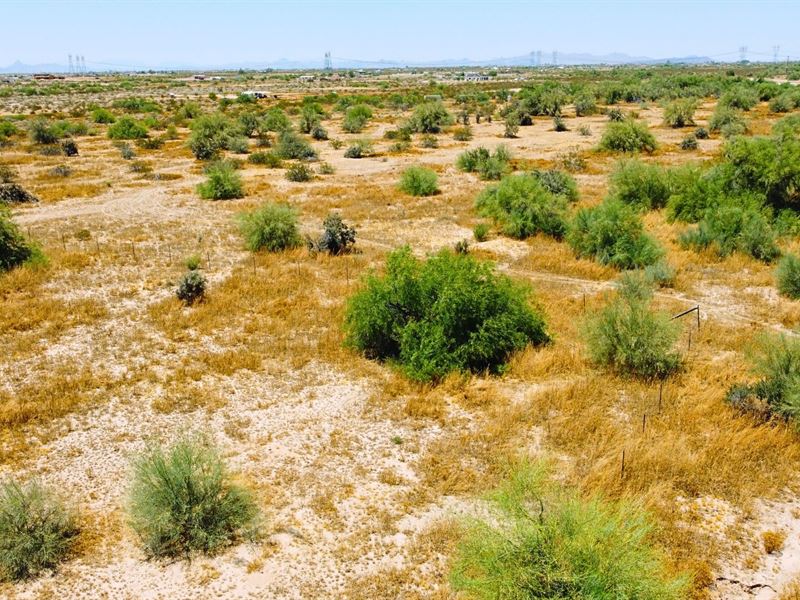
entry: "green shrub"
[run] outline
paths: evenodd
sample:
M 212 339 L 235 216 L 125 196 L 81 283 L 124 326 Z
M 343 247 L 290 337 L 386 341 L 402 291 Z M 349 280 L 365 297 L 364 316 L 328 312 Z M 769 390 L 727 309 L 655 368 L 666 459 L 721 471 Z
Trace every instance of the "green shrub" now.
M 438 142 L 437 138 L 433 135 L 429 134 L 426 134 L 420 137 L 420 146 L 424 148 L 428 148 L 430 149 L 434 148 L 438 148 Z
M 269 168 L 279 168 L 283 165 L 281 158 L 272 152 L 265 152 L 254 152 L 248 156 L 248 162 L 252 163 L 252 164 L 265 166 Z
M 205 199 L 222 200 L 240 198 L 244 196 L 243 184 L 241 178 L 233 164 L 229 161 L 218 161 L 209 165 L 206 172 L 208 178 L 206 182 L 198 185 L 197 190 L 200 197 Z
M 439 380 L 452 371 L 502 373 L 511 354 L 530 345 L 540 345 L 549 341 L 542 317 L 527 304 L 527 290 L 502 275 L 495 274 L 489 264 L 480 262 L 471 257 L 444 250 L 422 262 L 414 258 L 408 247 L 389 254 L 385 276 L 368 275 L 362 289 L 349 300 L 345 317 L 346 344 L 373 359 L 396 361 L 409 378 L 422 381 Z
M 373 116 L 372 109 L 367 105 L 361 104 L 360 105 L 350 106 L 346 111 L 342 126 L 343 130 L 349 133 L 360 133 L 366 125 L 369 120 Z
M 156 102 L 142 98 L 134 97 L 120 99 L 116 100 L 112 103 L 113 108 L 118 108 L 133 113 L 156 112 L 160 112 L 160 107 Z
M 324 175 L 333 175 L 336 171 L 334 166 L 327 162 L 321 162 L 318 168 L 318 173 Z
M 60 136 L 53 123 L 43 118 L 37 118 L 30 123 L 29 128 L 29 132 L 32 142 L 42 145 L 48 145 L 57 143 Z
M 637 159 L 626 159 L 618 162 L 610 178 L 610 194 L 625 203 L 640 209 L 649 210 L 664 207 L 671 194 L 671 188 L 667 172 L 664 168 L 656 164 L 649 164 Z
M 800 412 L 800 341 L 796 337 L 782 335 L 764 336 L 759 340 L 757 351 L 753 357 L 753 372 L 760 378 L 754 385 L 735 384 L 728 391 L 726 397 L 727 402 L 740 411 L 765 419 L 773 417 L 796 422 Z
M 697 101 L 690 98 L 682 98 L 674 100 L 667 105 L 664 110 L 664 125 L 674 128 L 680 128 L 694 125 L 694 114 L 697 108 Z
M 595 114 L 597 110 L 596 102 L 594 94 L 585 92 L 576 96 L 574 100 L 575 110 L 577 117 L 588 116 Z
M 612 108 L 607 110 L 606 114 L 609 121 L 612 122 L 624 122 L 626 119 L 626 117 L 622 110 L 618 108 Z
M 302 241 L 299 232 L 297 214 L 295 210 L 288 205 L 267 203 L 252 212 L 242 213 L 239 217 L 240 231 L 245 240 L 245 245 L 248 250 L 255 252 L 264 249 L 271 252 L 277 252 L 298 247 Z
M 674 287 L 676 275 L 676 269 L 662 259 L 655 263 L 647 266 L 644 270 L 644 276 L 649 283 L 661 288 L 665 288 Z
M 292 126 L 291 122 L 287 115 L 279 107 L 273 107 L 267 111 L 259 126 L 259 130 L 261 133 L 270 132 L 278 132 L 278 133 L 291 130 Z
M 233 482 L 218 451 L 202 440 L 180 440 L 172 447 L 166 450 L 156 445 L 149 448 L 134 464 L 134 476 L 129 506 L 131 524 L 141 540 L 148 555 L 155 557 L 174 557 L 187 556 L 197 552 L 211 554 L 255 532 L 258 513 L 250 492 Z
M 649 153 L 655 150 L 657 146 L 656 140 L 645 123 L 638 122 L 631 119 L 620 122 L 612 122 L 607 125 L 599 144 L 600 149 L 609 151 L 628 152 L 635 152 L 644 151 Z
M 301 132 L 307 134 L 311 134 L 314 129 L 320 126 L 320 122 L 324 112 L 319 104 L 306 104 L 301 109 L 298 127 Z
M 565 119 L 560 115 L 558 115 L 553 118 L 553 123 L 554 125 L 553 130 L 557 132 L 564 132 L 569 131 Z
M 308 166 L 302 163 L 292 163 L 286 171 L 285 176 L 287 180 L 294 182 L 308 182 L 314 178 L 314 173 Z
M 306 239 L 309 250 L 316 252 L 326 252 L 331 255 L 339 255 L 347 253 L 351 251 L 356 239 L 356 233 L 355 229 L 346 225 L 338 213 L 330 213 L 323 222 L 323 234 L 318 240 Z
M 652 290 L 646 278 L 636 274 L 625 275 L 616 298 L 585 323 L 584 332 L 590 357 L 594 363 L 610 369 L 621 376 L 647 379 L 666 378 L 680 368 L 681 360 L 673 348 L 680 332 L 678 323 L 671 321 L 669 315 L 650 311 L 650 302 Z
M 772 135 L 777 137 L 796 136 L 800 135 L 800 114 L 794 114 L 782 118 L 775 123 L 772 128 Z
M 511 139 L 516 138 L 518 133 L 521 122 L 521 116 L 515 111 L 511 111 L 505 115 L 505 124 L 503 137 Z
M 781 254 L 775 242 L 775 236 L 768 219 L 755 201 L 747 203 L 743 197 L 721 202 L 707 209 L 704 217 L 695 228 L 686 231 L 678 239 L 683 246 L 703 249 L 712 247 L 719 256 L 727 256 L 734 252 L 740 252 L 763 262 L 771 262 Z
M 775 207 L 790 207 L 800 208 L 800 138 L 788 134 L 769 137 L 744 137 L 732 139 L 726 142 L 722 153 L 728 167 L 725 172 L 727 187 L 732 190 L 744 190 L 762 195 L 767 203 Z
M 747 130 L 745 121 L 740 111 L 734 109 L 726 106 L 718 105 L 715 109 L 709 121 L 709 129 L 713 132 L 721 132 L 723 128 L 728 127 L 728 131 L 739 130 L 743 133 Z
M 136 141 L 137 146 L 143 149 L 149 150 L 153 150 L 162 148 L 165 142 L 164 137 L 158 136 L 160 137 L 149 137 L 141 138 Z
M 372 143 L 368 140 L 358 140 L 346 149 L 344 156 L 346 158 L 359 159 L 373 154 L 373 148 Z
M 703 127 L 699 127 L 695 130 L 694 135 L 695 135 L 697 139 L 708 139 L 709 137 L 708 131 L 704 128 Z
M 53 569 L 67 558 L 72 551 L 79 531 L 76 515 L 36 481 L 23 486 L 13 481 L 7 481 L 0 484 L 0 581 L 17 581 L 34 576 L 44 570 Z
M 228 138 L 226 146 L 228 150 L 237 154 L 249 154 L 249 143 L 247 137 L 236 135 L 238 136 L 232 136 Z
M 404 170 L 401 176 L 400 182 L 398 186 L 401 191 L 410 195 L 417 196 L 430 196 L 438 193 L 437 175 L 434 170 L 418 166 L 413 166 Z
M 671 169 L 667 172 L 671 194 L 666 205 L 667 220 L 671 222 L 678 221 L 696 223 L 702 219 L 708 207 L 720 201 L 723 194 L 723 182 L 718 167 L 706 170 L 696 165 L 686 164 Z
M 453 139 L 456 141 L 468 141 L 472 139 L 473 135 L 471 127 L 468 125 L 461 127 L 457 127 L 453 132 Z
M 22 233 L 12 220 L 10 210 L 0 203 L 0 273 L 10 270 L 27 262 L 34 262 L 44 258 L 36 245 L 26 240 Z
M 475 240 L 480 243 L 486 240 L 488 236 L 490 230 L 489 226 L 485 223 L 477 223 L 473 229 L 473 235 Z
M 104 124 L 110 124 L 115 122 L 115 116 L 109 110 L 102 108 L 97 108 L 92 111 L 91 115 L 93 123 Z
M 228 118 L 220 113 L 199 116 L 192 123 L 190 135 L 188 139 L 188 146 L 198 160 L 209 160 L 216 159 L 222 150 L 227 148 L 228 141 L 233 129 L 233 125 Z
M 530 172 L 530 175 L 536 178 L 546 190 L 553 194 L 562 196 L 570 202 L 576 202 L 579 197 L 576 180 L 569 174 L 557 169 L 535 169 Z
M 786 254 L 781 259 L 776 270 L 777 287 L 781 294 L 792 299 L 800 299 L 800 258 L 793 254 Z
M 680 147 L 683 150 L 689 151 L 690 150 L 695 150 L 698 148 L 698 144 L 697 137 L 693 134 L 689 134 L 681 140 Z
M 592 258 L 603 264 L 620 269 L 642 268 L 654 263 L 663 256 L 663 251 L 651 237 L 645 233 L 643 224 L 635 209 L 615 199 L 608 199 L 596 207 L 580 209 L 568 228 L 567 241 L 579 257 Z
M 723 107 L 748 111 L 758 103 L 758 95 L 754 89 L 742 86 L 738 86 L 730 89 L 721 96 L 717 105 Z
M 321 141 L 328 140 L 328 134 L 327 130 L 323 128 L 319 123 L 311 129 L 310 134 L 313 140 Z
M 205 296 L 207 283 L 205 277 L 196 269 L 191 269 L 181 277 L 176 292 L 177 298 L 187 305 L 191 306 L 196 302 L 203 300 Z
M 789 93 L 784 93 L 771 99 L 769 103 L 769 110 L 773 113 L 786 113 L 791 111 L 795 106 L 794 97 Z
M 434 101 L 421 104 L 416 107 L 408 123 L 408 127 L 411 131 L 419 133 L 438 133 L 445 127 L 453 124 L 454 120 L 440 101 Z
M 17 133 L 17 128 L 14 123 L 4 118 L 0 118 L 0 148 L 6 140 Z
M 276 155 L 283 159 L 295 159 L 300 160 L 317 159 L 317 153 L 305 139 L 290 130 L 283 130 L 279 135 L 275 150 Z
M 476 211 L 482 216 L 491 218 L 506 235 L 519 239 L 524 239 L 538 233 L 543 233 L 559 239 L 563 237 L 566 231 L 566 214 L 568 201 L 565 196 L 552 194 L 536 175 L 510 175 L 503 178 L 500 183 L 488 187 L 480 193 L 475 202 Z
M 148 131 L 146 127 L 129 116 L 124 116 L 120 118 L 108 128 L 108 135 L 109 139 L 124 140 L 138 139 L 147 137 Z
M 486 148 L 480 147 L 463 152 L 457 157 L 456 166 L 459 170 L 467 172 L 477 172 L 481 180 L 499 180 L 509 169 L 510 153 L 505 145 L 499 145 L 495 150 L 494 154 L 490 153 Z
M 618 600 L 683 600 L 686 596 L 688 579 L 670 575 L 666 560 L 651 541 L 653 526 L 649 517 L 639 506 L 625 502 L 612 503 L 596 497 L 586 499 L 554 482 L 547 465 L 523 463 L 514 466 L 505 482 L 489 496 L 489 510 L 486 517 L 469 519 L 456 550 L 450 575 L 451 584 L 461 597 L 472 600 L 563 600 L 567 599 Z

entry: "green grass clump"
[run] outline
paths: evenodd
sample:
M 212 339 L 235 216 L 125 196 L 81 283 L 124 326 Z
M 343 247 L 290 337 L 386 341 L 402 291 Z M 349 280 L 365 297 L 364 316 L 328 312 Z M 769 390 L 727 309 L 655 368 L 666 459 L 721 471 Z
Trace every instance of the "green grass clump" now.
M 147 137 L 148 133 L 147 127 L 141 123 L 137 122 L 133 117 L 125 116 L 115 121 L 108 129 L 108 137 L 111 139 L 121 140 L 140 139 Z
M 800 258 L 793 254 L 786 254 L 781 259 L 778 264 L 776 271 L 777 286 L 780 293 L 785 296 L 792 299 L 800 299 Z
M 690 98 L 682 98 L 674 100 L 667 105 L 664 110 L 664 124 L 673 128 L 680 128 L 694 125 L 694 114 L 697 108 L 697 100 Z
M 402 191 L 407 194 L 415 196 L 430 196 L 438 193 L 438 177 L 434 170 L 419 166 L 412 166 L 403 171 L 398 187 Z
M 543 233 L 559 239 L 565 235 L 567 227 L 566 216 L 568 201 L 566 196 L 551 193 L 536 175 L 510 175 L 503 178 L 499 184 L 489 186 L 478 195 L 475 204 L 476 210 L 481 216 L 491 218 L 504 234 L 517 239 L 524 239 L 538 233 Z
M 450 372 L 501 373 L 512 353 L 531 345 L 540 345 L 549 341 L 542 316 L 528 305 L 528 290 L 504 276 L 496 274 L 488 263 L 478 261 L 469 255 L 444 250 L 424 261 L 416 260 L 407 246 L 389 254 L 385 276 L 368 275 L 362 289 L 349 299 L 345 318 L 346 344 L 369 358 L 396 362 L 409 378 L 421 381 L 438 381 Z
M 209 165 L 206 172 L 208 178 L 207 181 L 197 186 L 197 191 L 201 198 L 216 200 L 223 200 L 240 198 L 244 196 L 244 191 L 241 178 L 234 165 L 227 161 L 218 161 Z
M 148 555 L 155 557 L 180 557 L 198 553 L 211 554 L 253 533 L 255 529 L 258 512 L 250 492 L 233 482 L 218 451 L 202 439 L 184 439 L 167 450 L 155 444 L 135 461 L 129 509 L 131 525 L 138 535 Z
M 0 273 L 10 270 L 25 263 L 43 261 L 44 257 L 38 246 L 27 240 L 12 219 L 10 210 L 0 203 Z
M 657 146 L 655 138 L 645 123 L 639 122 L 632 119 L 626 119 L 620 122 L 610 122 L 603 133 L 599 145 L 601 150 L 631 153 L 634 152 L 653 152 Z
M 634 158 L 620 161 L 617 165 L 610 178 L 610 194 L 626 204 L 645 210 L 661 208 L 666 204 L 671 194 L 671 188 L 667 172 L 662 166 L 649 164 Z
M 664 252 L 651 237 L 645 233 L 643 224 L 635 209 L 615 199 L 608 199 L 596 207 L 580 209 L 568 228 L 567 241 L 579 257 L 592 258 L 603 264 L 619 269 L 643 268 L 658 261 Z
M 298 220 L 296 211 L 288 205 L 267 203 L 252 212 L 242 213 L 239 217 L 240 231 L 245 240 L 245 245 L 247 249 L 254 252 L 264 249 L 271 252 L 276 252 L 297 247 L 302 243 L 298 227 Z
M 485 223 L 477 223 L 473 229 L 473 235 L 476 242 L 481 242 L 485 241 L 488 237 L 490 230 L 489 225 Z
M 501 487 L 488 495 L 489 515 L 468 520 L 461 541 L 457 547 L 450 575 L 451 586 L 469 600 L 601 600 L 683 600 L 689 583 L 685 577 L 670 575 L 665 558 L 652 541 L 653 526 L 649 516 L 637 505 L 626 502 L 610 502 L 597 497 L 585 498 L 553 482 L 547 465 L 523 463 L 514 467 Z
M 652 312 L 649 306 L 652 294 L 651 283 L 645 275 L 632 273 L 623 276 L 617 296 L 597 314 L 590 318 L 584 325 L 584 333 L 590 358 L 596 364 L 610 369 L 621 376 L 648 380 L 665 378 L 675 372 L 681 365 L 680 356 L 673 350 L 679 334 L 679 324 L 670 320 L 669 314 Z
M 0 581 L 16 581 L 32 577 L 44 570 L 52 569 L 65 560 L 73 549 L 79 530 L 76 516 L 60 501 L 38 483 L 33 482 L 23 486 L 13 481 L 6 481 L 0 485 Z

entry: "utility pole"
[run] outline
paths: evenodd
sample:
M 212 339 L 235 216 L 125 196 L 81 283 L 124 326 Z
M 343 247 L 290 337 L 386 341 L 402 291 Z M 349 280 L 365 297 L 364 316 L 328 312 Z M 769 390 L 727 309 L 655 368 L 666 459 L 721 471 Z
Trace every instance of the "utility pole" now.
M 327 71 L 333 71 L 331 55 L 330 51 L 327 52 L 325 52 L 324 57 L 324 70 Z

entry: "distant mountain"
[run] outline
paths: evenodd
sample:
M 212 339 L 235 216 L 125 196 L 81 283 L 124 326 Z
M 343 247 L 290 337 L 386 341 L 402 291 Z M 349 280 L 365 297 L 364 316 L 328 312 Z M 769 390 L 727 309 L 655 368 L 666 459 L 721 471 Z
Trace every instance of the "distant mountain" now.
M 322 60 L 294 60 L 282 58 L 274 61 L 235 62 L 215 65 L 170 63 L 147 66 L 134 66 L 112 65 L 108 63 L 87 63 L 87 68 L 94 72 L 129 71 L 141 71 L 145 70 L 168 71 L 239 70 L 259 70 L 270 69 L 283 70 L 316 69 L 322 68 Z M 333 58 L 333 67 L 339 69 L 364 68 L 399 68 L 452 67 L 533 66 L 535 62 L 533 54 L 518 56 L 476 60 L 467 58 L 417 61 L 341 59 Z M 700 64 L 716 62 L 704 56 L 693 56 L 662 58 L 654 58 L 616 53 L 601 55 L 582 53 L 558 53 L 556 57 L 556 65 L 622 65 L 689 64 Z M 0 67 L 0 73 L 11 74 L 54 73 L 68 73 L 68 65 L 49 63 L 30 65 L 17 61 L 7 67 Z M 553 66 L 553 55 L 549 53 L 541 53 L 541 66 Z

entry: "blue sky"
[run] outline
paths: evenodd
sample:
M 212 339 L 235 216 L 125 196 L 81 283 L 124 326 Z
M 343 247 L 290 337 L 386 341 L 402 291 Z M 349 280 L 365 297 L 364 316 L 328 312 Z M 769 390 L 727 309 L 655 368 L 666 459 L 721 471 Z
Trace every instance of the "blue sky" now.
M 166 66 L 172 64 L 219 64 L 250 61 L 273 61 L 281 58 L 322 60 L 323 53 L 329 49 L 334 57 L 418 61 L 452 58 L 480 59 L 523 55 L 540 48 L 547 57 L 553 50 L 599 54 L 616 52 L 653 57 L 697 55 L 737 59 L 739 46 L 747 45 L 752 59 L 771 59 L 773 45 L 781 45 L 781 57 L 800 57 L 800 1 L 745 2 L 675 1 L 656 2 L 604 1 L 545 2 L 435 1 L 422 2 L 378 1 L 321 2 L 217 1 L 19 1 L 0 0 L 0 10 L 5 24 L 0 41 L 0 66 L 19 60 L 26 63 L 66 63 L 67 53 L 84 55 L 88 64 L 104 62 L 130 66 Z

